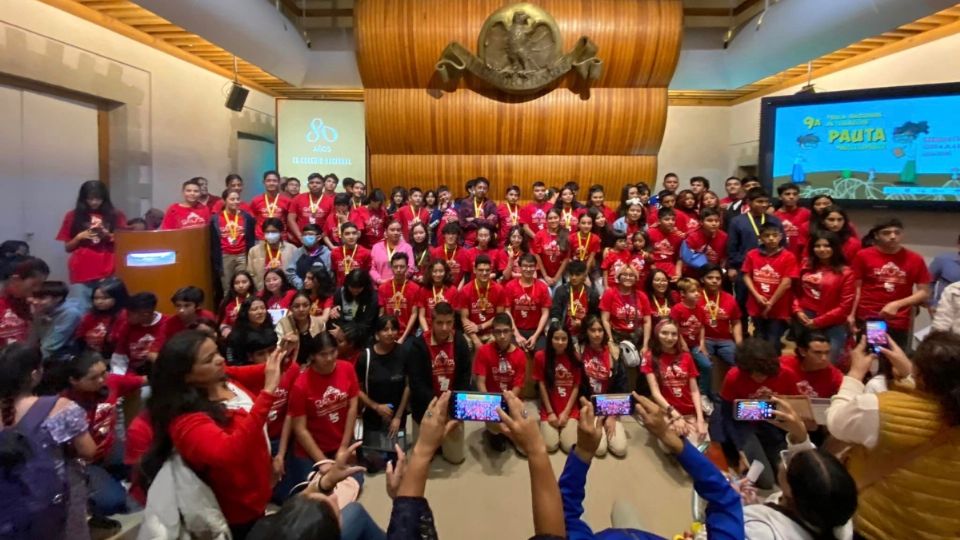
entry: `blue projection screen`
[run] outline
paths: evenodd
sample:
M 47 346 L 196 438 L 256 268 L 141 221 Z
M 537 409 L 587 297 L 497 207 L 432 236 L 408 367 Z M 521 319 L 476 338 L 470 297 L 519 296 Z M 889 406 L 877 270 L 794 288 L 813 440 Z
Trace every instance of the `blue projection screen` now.
M 804 199 L 823 193 L 846 202 L 860 202 L 859 206 L 896 207 L 951 207 L 960 202 L 960 85 L 932 85 L 926 86 L 801 95 L 762 100 L 761 170 L 772 191 L 787 181 L 799 184 Z

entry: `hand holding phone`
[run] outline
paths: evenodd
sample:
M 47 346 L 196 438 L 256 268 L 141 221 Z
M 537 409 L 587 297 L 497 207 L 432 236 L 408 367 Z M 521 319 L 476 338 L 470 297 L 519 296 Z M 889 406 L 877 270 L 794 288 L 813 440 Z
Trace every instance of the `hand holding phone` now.
M 734 401 L 734 419 L 738 421 L 749 421 L 754 422 L 771 420 L 776 417 L 773 412 L 775 408 L 774 402 L 770 400 L 753 400 L 742 399 Z
M 630 416 L 635 404 L 631 394 L 595 394 L 590 398 L 594 407 L 596 417 L 619 416 Z
M 874 354 L 880 354 L 880 348 L 889 348 L 889 342 L 887 338 L 887 321 L 878 319 L 874 319 L 865 321 L 865 326 L 867 346 L 868 350 Z
M 497 411 L 498 406 L 506 412 L 508 408 L 506 402 L 501 394 L 489 393 L 456 391 L 451 394 L 450 405 L 450 415 L 452 419 L 463 421 L 502 422 Z

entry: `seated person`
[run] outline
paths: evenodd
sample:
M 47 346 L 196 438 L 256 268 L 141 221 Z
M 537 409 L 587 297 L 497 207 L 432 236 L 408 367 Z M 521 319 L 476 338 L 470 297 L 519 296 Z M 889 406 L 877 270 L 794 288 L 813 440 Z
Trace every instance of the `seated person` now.
M 843 373 L 833 365 L 830 359 L 830 341 L 826 334 L 814 331 L 801 334 L 798 340 L 795 355 L 785 355 L 780 358 L 781 368 L 790 370 L 799 377 L 798 387 L 799 393 L 814 398 L 830 398 L 838 392 L 843 380 Z
M 38 290 L 33 293 L 32 306 L 34 319 L 31 329 L 30 343 L 37 345 L 40 349 L 44 360 L 48 360 L 62 353 L 71 351 L 76 343 L 74 339 L 75 330 L 79 325 L 85 310 L 83 304 L 74 299 L 68 300 L 69 289 L 67 285 L 60 281 L 45 281 Z
M 164 326 L 164 336 L 168 338 L 191 327 L 198 319 L 207 319 L 216 320 L 216 315 L 202 307 L 205 297 L 203 290 L 194 286 L 186 286 L 177 290 L 171 298 L 176 312 L 175 316 L 168 318 Z M 160 348 L 157 344 L 153 349 L 158 354 Z

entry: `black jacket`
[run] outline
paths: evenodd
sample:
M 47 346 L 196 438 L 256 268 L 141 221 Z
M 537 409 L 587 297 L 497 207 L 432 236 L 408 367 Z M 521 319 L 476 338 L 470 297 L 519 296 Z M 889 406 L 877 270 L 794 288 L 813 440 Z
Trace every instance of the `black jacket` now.
M 218 212 L 212 216 L 209 224 L 212 264 L 215 276 L 220 276 L 223 270 L 222 257 L 222 251 L 220 239 L 220 222 L 223 212 Z M 256 243 L 255 228 L 255 219 L 244 211 L 240 210 L 239 212 L 243 224 L 245 244 L 245 253 L 250 251 Z
M 564 328 L 566 328 L 566 323 L 569 316 L 570 292 L 570 284 L 566 283 L 557 287 L 554 294 L 550 311 L 550 321 L 556 320 Z M 595 289 L 591 287 L 586 287 L 587 295 L 587 315 L 600 313 L 599 308 L 599 302 L 600 298 Z
M 406 368 L 410 389 L 410 407 L 414 420 L 419 424 L 434 394 L 432 378 L 431 355 L 423 336 L 418 336 L 405 343 L 403 355 L 406 360 Z M 455 372 L 450 390 L 461 391 L 469 390 L 471 377 L 471 359 L 470 350 L 466 340 L 458 330 L 454 335 L 454 350 Z
M 379 309 L 378 296 L 376 290 L 372 290 L 365 302 L 360 303 L 352 320 L 356 324 L 364 325 L 371 333 L 376 320 L 379 316 Z M 339 321 L 345 321 L 343 314 L 345 287 L 341 287 L 334 296 L 334 306 L 340 308 L 341 316 Z M 332 322 L 336 324 L 337 320 Z

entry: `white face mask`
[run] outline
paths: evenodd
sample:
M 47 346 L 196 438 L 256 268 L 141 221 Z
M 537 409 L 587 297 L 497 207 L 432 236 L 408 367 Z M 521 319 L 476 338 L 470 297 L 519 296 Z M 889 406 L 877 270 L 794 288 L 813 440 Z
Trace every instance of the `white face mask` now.
M 264 237 L 267 242 L 272 244 L 276 243 L 280 241 L 281 235 L 279 232 L 269 232 L 264 234 Z
M 317 236 L 313 235 L 307 235 L 302 237 L 302 240 L 304 247 L 312 247 L 316 245 L 317 240 Z

